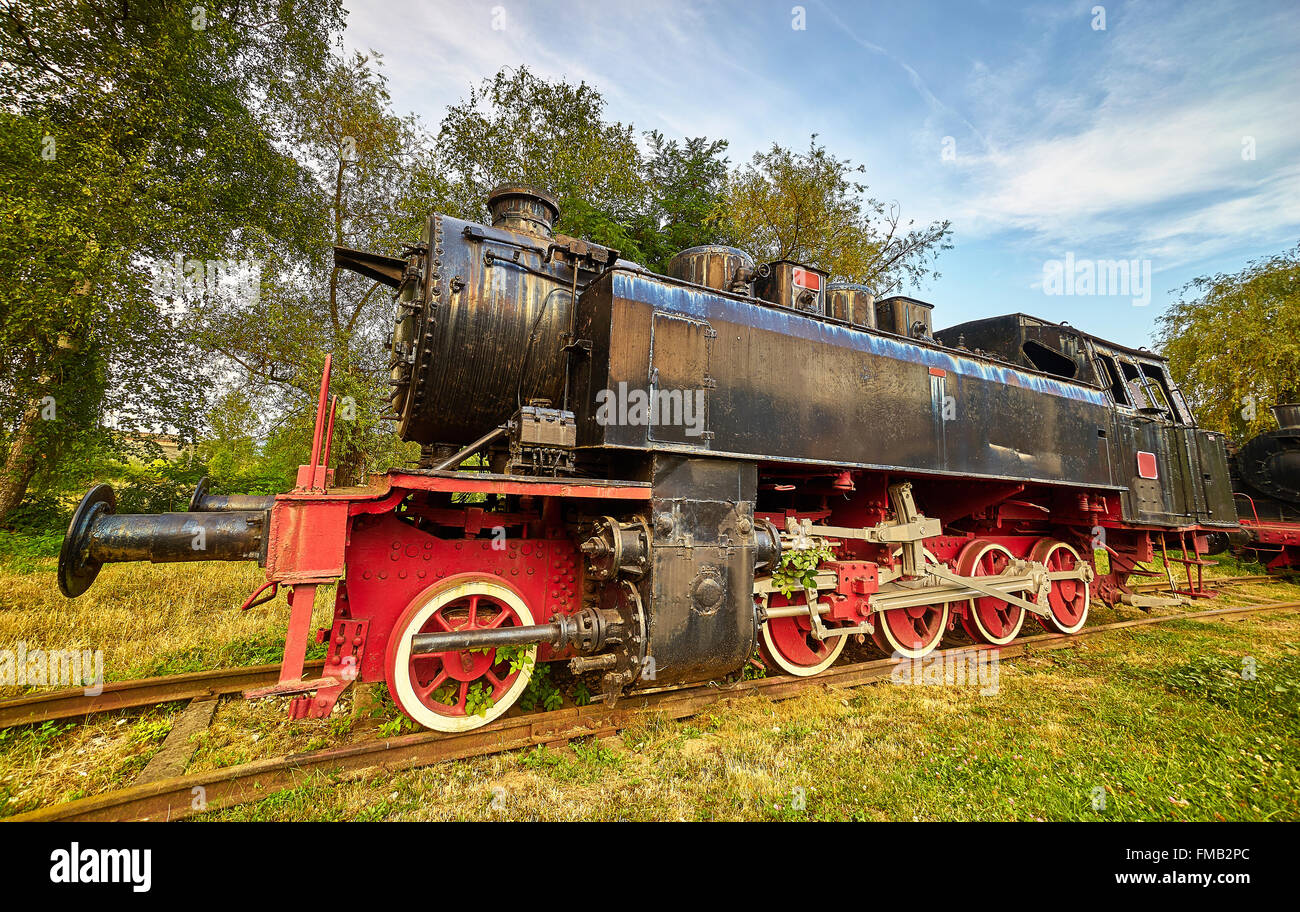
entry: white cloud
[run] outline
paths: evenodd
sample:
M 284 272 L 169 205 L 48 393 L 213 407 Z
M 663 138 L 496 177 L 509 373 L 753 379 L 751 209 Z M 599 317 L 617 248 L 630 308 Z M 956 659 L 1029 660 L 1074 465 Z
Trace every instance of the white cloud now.
M 963 155 L 944 184 L 959 232 L 974 238 L 1008 231 L 1026 232 L 1035 244 L 1095 245 L 1109 251 L 1160 258 L 1167 267 L 1239 246 L 1245 236 L 1267 243 L 1293 235 L 1300 226 L 1300 184 L 1295 163 L 1300 157 L 1300 97 L 1295 80 L 1295 60 L 1271 56 L 1265 48 L 1298 32 L 1292 17 L 1241 16 L 1230 21 L 1205 8 L 1160 8 L 1146 16 L 1110 14 L 1106 36 L 1078 32 L 1078 42 L 1091 42 L 1077 58 L 1065 59 L 1059 41 L 1047 36 L 1020 59 L 995 72 L 983 61 L 972 64 L 972 89 L 981 112 L 998 120 L 987 129 L 1001 151 Z M 1243 138 L 1254 138 L 1256 159 L 1243 160 Z M 1043 48 L 1056 49 L 1055 63 Z M 1061 27 L 1079 30 L 1072 20 Z

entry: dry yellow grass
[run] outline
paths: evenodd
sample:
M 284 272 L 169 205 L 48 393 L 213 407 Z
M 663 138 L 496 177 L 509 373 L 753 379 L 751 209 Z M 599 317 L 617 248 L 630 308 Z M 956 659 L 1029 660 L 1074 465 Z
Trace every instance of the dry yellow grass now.
M 103 650 L 105 679 L 112 682 L 152 671 L 178 671 L 184 666 L 211 667 L 245 664 L 249 651 L 269 653 L 275 661 L 274 648 L 255 649 L 255 645 L 283 638 L 288 613 L 284 598 L 242 613 L 236 609 L 264 579 L 264 570 L 245 563 L 133 564 L 106 566 L 89 592 L 71 601 L 60 594 L 52 561 L 47 569 L 25 574 L 0 573 L 0 646 L 10 648 L 23 641 L 29 648 Z M 317 594 L 317 617 L 323 625 L 331 616 L 332 590 Z M 0 696 L 13 696 L 22 689 L 0 687 Z

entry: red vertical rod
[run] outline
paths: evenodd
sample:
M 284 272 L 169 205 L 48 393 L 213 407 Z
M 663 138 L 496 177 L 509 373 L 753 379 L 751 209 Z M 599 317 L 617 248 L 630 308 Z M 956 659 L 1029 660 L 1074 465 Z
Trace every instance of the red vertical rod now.
M 337 396 L 331 396 L 330 401 L 330 408 L 328 424 L 325 436 L 323 455 L 321 464 L 326 471 L 325 477 L 328 478 L 328 471 L 333 431 L 337 406 Z
M 303 678 L 308 633 L 310 628 L 317 584 L 302 584 L 292 588 L 289 595 L 290 609 L 290 616 L 279 681 L 283 683 L 297 681 Z
M 318 401 L 311 458 L 308 464 L 313 467 L 318 465 L 320 461 L 325 418 L 325 410 L 328 403 L 332 358 L 332 354 L 327 354 L 325 358 Z

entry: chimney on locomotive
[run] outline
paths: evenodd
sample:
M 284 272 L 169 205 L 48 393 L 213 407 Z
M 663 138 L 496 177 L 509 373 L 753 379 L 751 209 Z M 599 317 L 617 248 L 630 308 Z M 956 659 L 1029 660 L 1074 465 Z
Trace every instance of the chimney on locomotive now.
M 559 204 L 553 197 L 537 188 L 523 184 L 503 184 L 489 193 L 488 204 L 492 227 L 550 239 L 553 233 L 553 227 L 559 216 Z
M 1300 404 L 1279 404 L 1269 407 L 1282 430 L 1293 430 L 1300 429 Z

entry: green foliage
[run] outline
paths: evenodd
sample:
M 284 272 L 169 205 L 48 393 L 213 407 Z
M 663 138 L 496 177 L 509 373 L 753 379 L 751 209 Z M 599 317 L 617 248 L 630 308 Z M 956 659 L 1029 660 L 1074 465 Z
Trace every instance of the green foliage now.
M 13 727 L 0 730 L 0 748 L 13 744 L 22 743 L 37 752 L 50 745 L 62 735 L 75 727 L 75 723 L 60 723 L 48 720 L 37 725 Z
M 119 513 L 159 513 L 186 510 L 194 488 L 205 472 L 202 465 L 180 461 L 168 461 L 160 459 L 145 464 L 125 463 L 119 465 L 118 476 L 122 481 L 115 488 Z
M 865 167 L 837 158 L 816 142 L 815 133 L 806 152 L 798 153 L 774 143 L 768 151 L 755 153 L 748 165 L 730 174 L 723 201 L 714 216 L 724 224 L 727 241 L 748 251 L 760 261 L 785 259 L 811 264 L 829 272 L 834 278 L 864 283 L 881 295 L 907 282 L 917 284 L 938 274 L 932 266 L 939 253 L 950 248 L 951 226 L 947 220 L 916 228 L 913 221 L 902 222 L 898 207 L 864 196 L 868 187 L 853 176 L 865 172 Z
M 796 591 L 815 590 L 817 569 L 821 562 L 835 559 L 834 552 L 822 543 L 806 549 L 789 549 L 783 550 L 778 566 L 772 575 L 772 581 L 787 598 L 791 597 Z
M 66 528 L 70 519 L 70 512 L 58 497 L 48 492 L 40 492 L 29 497 L 5 517 L 4 526 L 18 533 L 36 534 L 60 532 Z
M 1197 278 L 1185 285 L 1179 300 L 1160 316 L 1157 341 L 1201 425 L 1244 440 L 1276 426 L 1268 405 L 1300 401 L 1300 244 L 1288 251 L 1249 262 L 1239 273 Z
M 386 738 L 399 736 L 404 730 L 414 730 L 414 725 L 409 718 L 400 713 L 383 722 L 377 727 L 377 731 L 380 736 Z
M 466 715 L 484 716 L 495 704 L 491 687 L 480 682 L 475 682 L 468 689 L 466 693 Z
M 589 705 L 592 701 L 592 694 L 585 680 L 580 677 L 574 684 L 570 691 L 570 696 L 576 706 L 584 706 Z
M 535 663 L 535 647 L 530 645 L 519 645 L 515 646 L 496 647 L 495 658 L 498 663 L 507 662 L 509 666 L 509 673 L 513 674 L 532 667 Z
M 133 726 L 129 736 L 131 741 L 136 744 L 145 745 L 163 740 L 171 730 L 173 726 L 173 720 L 169 718 L 142 718 Z
M 478 221 L 486 221 L 488 192 L 501 183 L 523 181 L 546 189 L 558 199 L 561 211 L 560 230 L 618 248 L 617 240 L 626 245 L 631 223 L 627 216 L 638 211 L 646 193 L 633 127 L 603 120 L 604 99 L 597 89 L 583 82 L 576 85 L 564 80 L 546 81 L 524 67 L 506 68 L 470 90 L 469 97 L 450 107 L 441 122 L 435 144 L 441 171 L 448 176 L 448 212 Z
M 376 58 L 357 54 L 329 60 L 321 77 L 305 87 L 284 111 L 288 137 L 299 161 L 314 175 L 311 192 L 323 216 L 313 247 L 305 251 L 286 246 L 270 234 L 252 241 L 276 280 L 265 282 L 257 300 L 207 300 L 196 312 L 199 340 L 240 374 L 240 385 L 226 393 L 210 417 L 209 454 L 218 469 L 244 473 L 260 462 L 264 476 L 283 475 L 289 482 L 310 447 L 324 354 L 332 353 L 331 391 L 339 401 L 330 456 L 339 486 L 363 481 L 367 473 L 415 461 L 419 449 L 397 440 L 383 415 L 388 411 L 388 354 L 384 347 L 391 329 L 391 300 L 385 288 L 352 272 L 330 268 L 322 256 L 332 244 L 390 253 L 419 238 L 424 218 L 442 195 L 415 119 L 392 114 L 386 80 Z M 260 434 L 266 438 L 259 454 L 256 443 Z
M 30 573 L 47 568 L 46 564 L 49 560 L 58 556 L 62 542 L 63 532 L 12 532 L 0 531 L 0 565 L 9 573 Z
M 542 664 L 535 668 L 525 689 L 518 699 L 518 704 L 525 712 L 540 708 L 550 712 L 563 706 L 563 694 L 550 677 L 551 667 L 547 664 Z
M 7 315 L 0 328 L 0 517 L 14 507 L 38 471 L 54 477 L 64 463 L 75 463 L 89 446 L 110 446 L 122 438 L 99 431 L 107 414 L 118 429 L 166 430 L 192 440 L 202 422 L 206 365 L 187 326 L 185 301 L 153 293 L 158 264 L 175 258 L 233 259 L 252 235 L 276 236 L 281 244 L 304 250 L 313 245 L 320 208 L 309 192 L 305 169 L 281 148 L 274 109 L 315 78 L 343 21 L 339 0 L 212 0 L 204 4 L 34 0 L 6 8 L 0 24 L 0 270 L 0 309 Z M 37 419 L 36 407 L 47 401 L 57 407 L 57 417 Z

